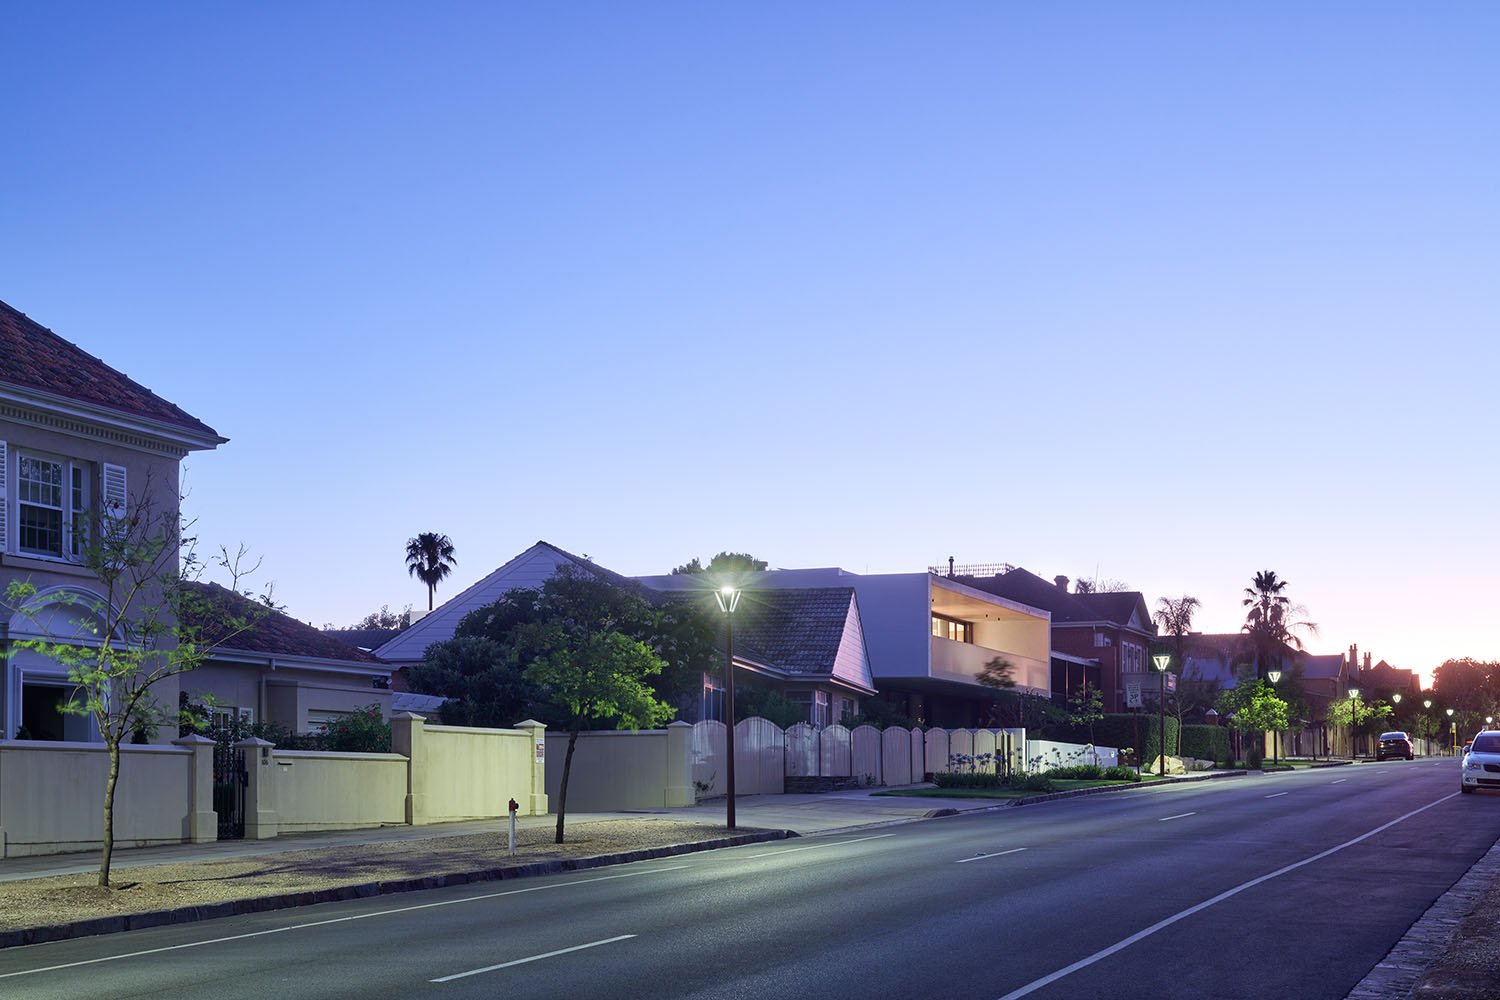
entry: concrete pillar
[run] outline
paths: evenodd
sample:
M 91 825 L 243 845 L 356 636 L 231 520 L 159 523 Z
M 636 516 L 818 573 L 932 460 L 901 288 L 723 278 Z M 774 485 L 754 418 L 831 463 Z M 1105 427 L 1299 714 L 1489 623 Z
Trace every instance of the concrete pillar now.
M 217 814 L 213 808 L 213 762 L 215 741 L 199 733 L 171 741 L 171 744 L 189 749 L 192 754 L 190 761 L 188 842 L 193 843 L 213 842 L 217 840 L 218 824 Z
M 697 802 L 692 779 L 692 750 L 691 741 L 693 725 L 679 720 L 668 725 L 666 729 L 666 784 L 664 806 L 669 807 L 692 806 Z
M 273 839 L 279 831 L 279 819 L 276 809 L 274 760 L 272 754 L 275 744 L 252 736 L 233 745 L 242 754 L 247 780 L 244 809 L 245 825 L 245 840 Z
M 413 713 L 403 712 L 394 715 L 391 720 L 392 740 L 392 752 L 408 757 L 407 780 L 407 793 L 405 799 L 405 822 L 409 825 L 424 825 L 428 822 L 427 813 L 427 787 L 429 762 L 423 752 L 423 745 L 425 734 L 425 717 Z
M 546 794 L 546 743 L 545 724 L 532 720 L 525 720 L 514 727 L 528 732 L 532 745 L 531 787 L 526 806 L 528 815 L 545 815 L 548 811 L 548 798 Z

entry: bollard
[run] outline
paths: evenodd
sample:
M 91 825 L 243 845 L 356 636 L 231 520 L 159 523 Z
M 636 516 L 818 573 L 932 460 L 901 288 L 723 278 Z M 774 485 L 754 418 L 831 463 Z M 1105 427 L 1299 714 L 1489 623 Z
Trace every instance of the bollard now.
M 518 804 L 514 798 L 511 798 L 508 803 L 509 821 L 509 855 L 514 857 L 516 853 L 516 821 Z

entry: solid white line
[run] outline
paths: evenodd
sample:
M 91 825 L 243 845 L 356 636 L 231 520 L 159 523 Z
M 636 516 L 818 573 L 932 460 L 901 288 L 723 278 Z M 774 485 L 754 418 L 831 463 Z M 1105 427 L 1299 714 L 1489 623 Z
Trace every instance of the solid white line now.
M 1195 812 L 1189 812 L 1187 813 L 1179 814 L 1162 818 L 1158 820 L 1159 823 L 1192 816 L 1198 814 Z
M 1102 950 L 1003 996 L 999 1000 L 1017 1000 L 1049 985 L 1054 982 L 1111 956 L 1165 928 L 1249 889 L 1323 859 L 1372 837 L 1406 820 L 1455 797 L 1460 793 L 1454 792 L 1424 806 L 1420 807 L 1346 842 L 1241 884 L 1158 922 Z
M 739 856 L 744 859 L 753 859 L 779 856 L 787 854 L 836 846 L 840 846 L 894 836 L 894 834 L 883 834 L 843 841 L 821 844 L 750 855 Z
M 66 969 L 131 958 L 141 957 L 185 949 L 249 939 L 289 931 L 300 930 L 463 903 L 488 900 L 508 896 L 686 869 L 687 865 L 669 867 L 532 887 L 435 902 L 279 927 L 266 930 L 115 955 L 39 968 L 0 974 L 1 979 Z
M 954 863 L 965 863 L 1012 854 L 1027 850 L 1027 848 L 1021 847 L 999 852 L 992 854 L 987 854 L 958 860 Z
M 1268 798 L 1283 796 L 1290 793 L 1284 791 L 1283 792 L 1273 793 L 1263 797 Z
M 1336 784 L 1344 782 L 1349 779 L 1342 778 L 1334 780 L 1330 784 Z
M 471 976 L 494 971 L 603 945 L 633 938 L 637 935 L 627 934 L 604 940 L 557 950 L 550 952 L 430 980 L 431 983 L 444 983 Z

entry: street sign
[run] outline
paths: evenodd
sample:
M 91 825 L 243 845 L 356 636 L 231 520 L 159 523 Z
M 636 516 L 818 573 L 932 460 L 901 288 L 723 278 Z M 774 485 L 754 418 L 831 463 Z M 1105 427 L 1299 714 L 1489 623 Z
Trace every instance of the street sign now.
M 1127 707 L 1134 709 L 1143 707 L 1142 690 L 1142 682 L 1138 679 L 1126 679 L 1126 701 Z

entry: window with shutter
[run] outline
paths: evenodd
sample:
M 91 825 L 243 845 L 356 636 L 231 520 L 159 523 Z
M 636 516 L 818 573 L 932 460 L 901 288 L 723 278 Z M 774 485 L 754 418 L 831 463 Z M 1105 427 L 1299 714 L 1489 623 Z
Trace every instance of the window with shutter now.
M 103 487 L 102 492 L 103 507 L 107 516 L 118 518 L 125 514 L 127 499 L 126 468 L 117 465 L 105 464 L 102 468 Z
M 8 452 L 6 442 L 0 439 L 0 552 L 8 552 L 8 535 L 7 530 L 9 505 L 7 487 Z

